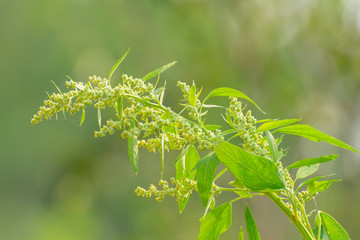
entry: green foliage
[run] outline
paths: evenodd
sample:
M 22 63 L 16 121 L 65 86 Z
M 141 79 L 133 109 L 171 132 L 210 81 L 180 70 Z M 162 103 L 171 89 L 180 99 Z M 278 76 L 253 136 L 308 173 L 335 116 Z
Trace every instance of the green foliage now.
M 339 147 L 359 153 L 360 153 L 360 152 L 347 144 L 322 132 L 308 125 L 301 125 L 297 124 L 299 125 L 293 125 L 281 128 L 275 131 L 276 132 L 277 132 L 296 135 L 301 136 L 313 141 L 318 142 L 322 141 L 327 142 L 335 146 Z
M 159 75 L 163 72 L 165 71 L 177 63 L 177 61 L 173 61 L 175 62 L 172 62 L 161 67 L 149 73 L 142 78 L 145 81 L 150 79 Z
M 241 199 L 260 195 L 269 197 L 293 223 L 305 240 L 326 239 L 350 239 L 345 231 L 331 216 L 319 211 L 314 229 L 310 223 L 306 206 L 306 202 L 316 197 L 318 193 L 327 190 L 332 183 L 339 180 L 317 181 L 332 175 L 314 177 L 295 185 L 295 180 L 305 179 L 316 172 L 322 163 L 337 159 L 338 155 L 334 154 L 327 156 L 300 160 L 283 169 L 282 162 L 286 154 L 280 147 L 283 136 L 277 133 L 297 135 L 317 142 L 324 141 L 336 146 L 353 151 L 359 151 L 345 143 L 307 125 L 295 124 L 301 119 L 270 120 L 266 119 L 258 121 L 239 99 L 245 100 L 253 104 L 262 111 L 254 101 L 240 91 L 229 88 L 219 88 L 211 91 L 202 101 L 200 97 L 202 90 L 197 88 L 194 81 L 191 86 L 179 81 L 178 85 L 183 95 L 181 104 L 184 108 L 178 113 L 163 104 L 165 85 L 157 88 L 160 74 L 177 63 L 172 62 L 149 73 L 142 78 L 134 78 L 124 74 L 122 78 L 122 83 L 115 86 L 110 85 L 110 77 L 127 55 L 126 52 L 110 71 L 109 79 L 92 76 L 87 83 L 70 80 L 66 82 L 66 86 L 73 89 L 64 93 L 56 86 L 58 93 L 52 93 L 30 122 L 34 124 L 57 116 L 58 112 L 74 114 L 82 111 L 80 125 L 84 123 L 86 107 L 92 106 L 97 109 L 97 115 L 99 130 L 95 131 L 95 137 L 103 137 L 107 134 L 113 134 L 117 131 L 121 131 L 121 137 L 128 139 L 128 151 L 130 162 L 136 174 L 139 168 L 139 147 L 146 148 L 149 152 L 160 152 L 160 180 L 157 187 L 151 183 L 148 189 L 138 187 L 135 191 L 138 196 L 153 197 L 160 202 L 167 196 L 177 197 L 180 213 L 184 210 L 189 198 L 193 192 L 197 192 L 205 209 L 198 239 L 216 239 L 231 226 L 232 204 Z M 181 150 L 180 156 L 171 160 L 176 166 L 176 177 L 172 177 L 169 182 L 163 179 L 166 151 Z M 249 207 L 245 206 L 245 222 L 249 239 L 261 239 Z M 225 121 L 215 124 L 208 124 L 206 116 L 214 108 L 219 108 L 223 110 L 222 116 Z M 237 195 L 232 200 L 217 207 L 215 198 L 224 192 L 232 192 Z M 206 101 L 211 97 L 225 97 L 230 99 L 228 106 L 206 105 Z M 115 117 L 107 119 L 106 124 L 102 125 L 102 111 L 106 108 L 113 108 Z M 229 183 L 225 186 L 221 186 L 217 182 L 219 178 Z M 298 168 L 295 176 L 290 175 L 289 169 Z M 158 76 L 155 85 L 148 80 Z M 241 228 L 239 239 L 245 238 Z M 307 186 L 306 190 L 299 192 L 303 186 Z M 231 174 L 224 174 L 227 170 Z
M 250 210 L 246 204 L 245 206 L 245 221 L 248 238 L 250 240 L 261 240 L 260 235 L 257 228 L 255 221 Z
M 311 165 L 323 163 L 335 160 L 339 155 L 337 154 L 331 154 L 333 155 L 319 157 L 317 158 L 304 159 L 296 162 L 287 167 L 289 169 L 298 168 L 306 166 L 310 166 Z
M 295 123 L 301 121 L 301 119 L 287 119 L 283 120 L 274 120 L 268 121 L 262 124 L 257 130 L 257 131 L 261 132 L 263 131 L 267 131 L 278 128 L 290 125 Z
M 231 203 L 225 203 L 215 208 L 207 214 L 203 220 L 201 221 L 201 225 L 200 232 L 198 238 L 198 240 L 217 240 L 221 234 L 227 230 L 231 225 L 232 221 L 232 207 Z
M 216 154 L 220 160 L 229 170 L 235 177 L 243 183 L 245 187 L 252 191 L 262 191 L 270 189 L 280 189 L 284 188 L 284 184 L 279 173 L 275 163 L 266 158 L 260 157 L 253 154 L 249 153 L 241 148 L 227 142 L 222 142 L 215 145 L 214 148 Z
M 200 198 L 204 207 L 206 207 L 210 199 L 212 186 L 214 181 L 215 173 L 216 168 L 219 163 L 219 161 L 217 157 L 217 155 L 212 152 L 205 156 L 206 157 L 201 158 L 196 167 L 197 175 L 197 188 L 199 195 Z
M 200 158 L 196 149 L 194 146 L 190 146 L 186 153 L 176 164 L 176 179 L 180 181 L 187 180 L 194 180 L 195 178 L 195 173 L 194 169 Z M 183 199 L 178 201 L 179 208 L 180 212 L 181 213 L 185 207 L 189 198 L 190 198 L 190 194 L 186 195 L 185 195 Z
M 135 135 L 130 134 L 130 135 L 128 139 L 128 152 L 130 161 L 134 169 L 135 173 L 136 175 L 138 171 L 138 162 L 139 158 L 138 151 L 137 139 Z
M 299 168 L 296 174 L 296 176 L 295 180 L 302 179 L 303 179 L 311 175 L 317 171 L 319 167 L 319 164 L 313 164 L 315 165 L 306 166 Z
M 316 193 L 324 191 L 329 188 L 332 183 L 337 181 L 341 181 L 342 180 L 338 180 L 334 179 L 336 180 L 324 181 L 313 181 L 308 184 L 307 191 L 310 194 L 316 194 Z
M 320 236 L 318 239 L 340 240 L 350 240 L 350 238 L 347 232 L 346 231 L 335 219 L 325 212 L 319 211 L 316 217 L 315 224 L 318 233 L 321 233 L 317 235 Z M 318 230 L 321 229 L 321 231 Z
M 211 91 L 206 98 L 205 98 L 203 103 L 208 99 L 214 97 L 223 96 L 232 97 L 241 98 L 245 99 L 255 105 L 259 110 L 263 112 L 259 106 L 256 103 L 243 93 L 237 90 L 225 87 L 221 87 L 223 88 L 218 88 Z

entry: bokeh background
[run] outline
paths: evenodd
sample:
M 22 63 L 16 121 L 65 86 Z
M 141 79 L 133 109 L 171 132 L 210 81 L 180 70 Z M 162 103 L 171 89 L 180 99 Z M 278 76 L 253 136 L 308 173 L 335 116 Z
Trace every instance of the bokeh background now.
M 178 213 L 176 199 L 167 198 L 161 205 L 153 199 L 137 198 L 133 191 L 139 185 L 145 187 L 159 180 L 159 156 L 141 151 L 139 173 L 135 176 L 127 157 L 126 143 L 118 134 L 101 139 L 93 139 L 93 130 L 97 128 L 96 111 L 88 111 L 85 123 L 79 128 L 80 115 L 45 122 L 35 126 L 30 125 L 30 120 L 46 96 L 46 91 L 56 91 L 50 80 L 54 81 L 63 89 L 67 74 L 77 81 L 86 81 L 87 77 L 94 74 L 105 77 L 118 58 L 130 47 L 131 52 L 113 77 L 118 78 L 124 73 L 140 77 L 157 67 L 178 59 L 178 64 L 162 75 L 167 81 L 166 103 L 176 109 L 181 95 L 175 85 L 178 80 L 190 83 L 193 79 L 207 94 L 212 88 L 225 86 L 241 90 L 257 102 L 268 114 L 264 117 L 254 109 L 255 114 L 261 118 L 294 118 L 303 117 L 303 121 L 360 149 L 360 2 L 356 0 L 265 0 L 176 0 L 170 1 L 78 0 L 49 1 L 45 0 L 15 0 L 0 2 L 0 95 L 1 99 L 0 140 L 0 240 L 69 240 L 196 239 L 200 225 L 199 219 L 203 213 L 200 201 L 194 193 L 182 215 Z M 286 137 L 285 147 L 289 147 L 289 154 L 285 160 L 286 164 L 304 158 L 337 153 L 341 154 L 339 160 L 322 165 L 317 175 L 336 172 L 336 178 L 344 179 L 316 198 L 316 206 L 335 217 L 348 231 L 352 239 L 360 239 L 360 156 L 322 143 L 314 143 L 295 137 Z M 264 240 L 301 239 L 296 230 L 271 201 L 260 197 L 234 203 L 232 227 L 220 239 L 236 239 L 241 225 L 244 225 L 244 203 L 249 203 Z M 168 154 L 166 178 L 174 175 L 173 162 L 176 155 Z M 217 203 L 225 202 L 230 196 L 225 194 Z

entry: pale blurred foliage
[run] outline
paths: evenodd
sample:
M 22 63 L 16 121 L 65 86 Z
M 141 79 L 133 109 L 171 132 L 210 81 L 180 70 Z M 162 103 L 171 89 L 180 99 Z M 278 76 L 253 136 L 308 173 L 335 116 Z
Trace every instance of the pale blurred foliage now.
M 139 173 L 136 177 L 127 158 L 126 144 L 119 135 L 94 140 L 92 131 L 97 128 L 95 110 L 88 111 L 84 125 L 79 129 L 80 115 L 30 126 L 30 119 L 46 96 L 45 91 L 56 91 L 49 80 L 53 80 L 63 88 L 66 75 L 83 82 L 89 75 L 95 74 L 106 77 L 113 64 L 131 46 L 130 54 L 113 78 L 115 82 L 123 72 L 140 77 L 160 66 L 177 59 L 179 63 L 161 77 L 167 80 L 168 92 L 164 100 L 174 109 L 178 108 L 179 91 L 175 87 L 178 80 L 190 83 L 194 79 L 198 86 L 204 86 L 204 94 L 216 87 L 225 86 L 239 89 L 254 99 L 268 114 L 254 113 L 261 118 L 294 118 L 303 117 L 303 121 L 360 149 L 360 70 L 360 1 L 354 0 L 298 0 L 294 1 L 276 0 L 233 0 L 219 1 L 211 0 L 137 1 L 91 0 L 53 1 L 37 0 L 15 1 L 0 2 L 0 45 L 1 101 L 0 222 L 0 239 L 68 240 L 119 239 L 196 239 L 203 210 L 197 196 L 193 196 L 183 214 L 178 214 L 176 200 L 168 198 L 160 205 L 152 199 L 137 198 L 133 191 L 139 185 L 146 187 L 159 181 L 159 156 L 141 151 Z M 360 209 L 359 156 L 321 143 L 315 143 L 287 136 L 289 151 L 287 162 L 323 154 L 342 153 L 338 161 L 323 165 L 318 174 L 337 173 L 336 177 L 345 179 L 317 198 L 318 207 L 334 216 L 346 228 L 353 239 L 360 239 Z M 278 209 L 266 198 L 248 200 L 264 240 L 297 239 L 296 231 Z M 233 207 L 233 226 L 221 239 L 236 239 L 240 224 L 244 226 L 242 201 Z M 167 155 L 168 178 L 173 175 L 172 163 L 176 157 L 175 153 Z M 230 196 L 226 195 L 217 202 L 225 202 Z

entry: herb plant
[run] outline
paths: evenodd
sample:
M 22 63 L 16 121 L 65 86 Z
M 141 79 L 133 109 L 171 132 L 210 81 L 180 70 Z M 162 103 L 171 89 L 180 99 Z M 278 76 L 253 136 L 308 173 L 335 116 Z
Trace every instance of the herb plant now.
M 275 120 L 271 119 L 257 120 L 245 106 L 243 100 L 249 102 L 262 111 L 249 97 L 237 90 L 223 87 L 212 90 L 205 98 L 201 99 L 201 92 L 193 82 L 191 86 L 179 81 L 178 85 L 183 95 L 183 109 L 178 114 L 163 104 L 165 86 L 158 87 L 160 74 L 177 62 L 172 62 L 140 78 L 122 75 L 122 83 L 113 87 L 110 82 L 113 73 L 126 56 L 127 52 L 115 65 L 107 78 L 92 76 L 86 83 L 70 80 L 65 85 L 73 90 L 63 92 L 57 87 L 58 93 L 52 93 L 30 122 L 34 124 L 55 117 L 61 112 L 66 116 L 66 111 L 71 114 L 82 112 L 80 124 L 84 123 L 86 107 L 93 105 L 97 110 L 99 130 L 95 131 L 95 137 L 103 137 L 107 134 L 112 134 L 117 130 L 122 132 L 121 136 L 128 139 L 128 151 L 130 162 L 135 172 L 138 173 L 138 147 L 142 147 L 151 152 L 159 152 L 161 178 L 157 186 L 152 184 L 146 189 L 138 186 L 135 191 L 138 196 L 153 197 L 160 202 L 167 196 L 176 197 L 180 211 L 184 209 L 191 194 L 197 192 L 205 210 L 202 218 L 198 239 L 216 239 L 231 226 L 232 203 L 241 199 L 262 195 L 272 200 L 292 222 L 305 240 L 350 239 L 349 235 L 338 222 L 327 213 L 316 209 L 310 210 L 306 208 L 306 203 L 339 179 L 326 180 L 330 175 L 307 178 L 317 171 L 319 164 L 335 160 L 339 155 L 330 155 L 300 160 L 284 168 L 282 160 L 288 152 L 280 147 L 284 134 L 297 135 L 316 142 L 324 141 L 336 146 L 360 153 L 356 149 L 308 125 L 298 124 L 300 119 Z M 170 160 L 176 165 L 176 175 L 167 181 L 163 179 L 165 151 L 180 150 L 179 158 Z M 245 222 L 248 239 L 260 240 L 260 235 L 249 208 L 245 205 Z M 210 109 L 223 108 L 223 122 L 218 125 L 208 124 L 205 119 Z M 215 200 L 221 192 L 234 192 L 234 199 L 216 207 Z M 207 104 L 208 100 L 216 97 L 228 97 L 230 101 L 227 107 Z M 102 124 L 102 110 L 106 108 L 114 108 L 116 116 Z M 231 173 L 231 179 L 227 179 L 229 186 L 220 186 L 216 182 L 227 171 Z M 295 176 L 291 176 L 289 169 L 298 169 Z M 239 234 L 239 239 L 245 239 L 242 227 Z M 311 224 L 309 218 L 315 215 L 315 222 Z M 148 81 L 155 78 L 155 84 Z

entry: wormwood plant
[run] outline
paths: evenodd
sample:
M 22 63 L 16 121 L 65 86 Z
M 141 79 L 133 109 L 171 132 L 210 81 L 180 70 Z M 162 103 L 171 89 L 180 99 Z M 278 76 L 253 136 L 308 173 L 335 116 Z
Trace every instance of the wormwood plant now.
M 116 130 L 121 131 L 121 136 L 128 139 L 128 153 L 134 172 L 138 173 L 138 147 L 142 147 L 151 152 L 160 152 L 161 178 L 157 186 L 152 184 L 146 189 L 138 186 L 135 191 L 138 196 L 153 197 L 160 202 L 167 196 L 176 197 L 181 212 L 183 211 L 191 194 L 197 192 L 205 210 L 202 218 L 198 239 L 216 239 L 231 226 L 232 205 L 235 201 L 260 195 L 266 196 L 274 202 L 291 221 L 305 240 L 329 240 L 350 239 L 349 235 L 338 222 L 328 214 L 317 209 L 306 209 L 306 203 L 316 197 L 318 193 L 327 190 L 333 182 L 340 181 L 339 179 L 323 180 L 333 175 L 309 177 L 316 172 L 320 164 L 335 160 L 339 156 L 335 154 L 300 160 L 284 168 L 282 161 L 288 152 L 279 147 L 284 134 L 297 135 L 316 142 L 324 141 L 336 146 L 360 153 L 356 149 L 308 125 L 298 124 L 300 119 L 277 120 L 271 119 L 256 120 L 250 110 L 246 110 L 243 100 L 251 103 L 261 110 L 249 97 L 237 90 L 223 87 L 212 90 L 204 99 L 200 97 L 201 92 L 193 82 L 191 86 L 179 81 L 178 86 L 183 94 L 182 109 L 178 114 L 163 104 L 165 86 L 158 87 L 160 74 L 175 64 L 174 61 L 140 78 L 122 75 L 122 83 L 112 87 L 110 82 L 112 74 L 125 57 L 127 53 L 115 64 L 107 78 L 93 76 L 86 82 L 66 81 L 66 86 L 72 89 L 64 93 L 57 87 L 58 93 L 52 93 L 30 122 L 34 124 L 57 116 L 59 112 L 72 114 L 82 112 L 80 126 L 84 121 L 86 107 L 93 105 L 97 110 L 99 128 L 95 133 L 95 137 L 103 137 L 107 134 L 113 134 Z M 180 150 L 180 154 L 177 159 L 168 159 L 176 165 L 176 175 L 168 180 L 163 179 L 165 151 Z M 248 239 L 261 239 L 249 208 L 245 205 L 245 222 Z M 214 108 L 223 108 L 223 122 L 218 125 L 207 124 L 206 115 Z M 217 207 L 214 200 L 223 192 L 234 192 L 234 199 Z M 229 97 L 229 106 L 208 105 L 208 100 L 217 97 Z M 107 107 L 115 110 L 114 118 L 108 119 L 103 126 L 101 111 Z M 224 178 L 227 171 L 232 174 L 227 186 L 221 186 L 216 182 L 220 178 Z M 244 239 L 244 234 L 241 226 L 239 239 Z M 290 175 L 290 169 L 297 169 L 295 176 Z M 148 81 L 157 77 L 155 84 Z M 315 221 L 310 221 L 311 215 L 315 215 Z

